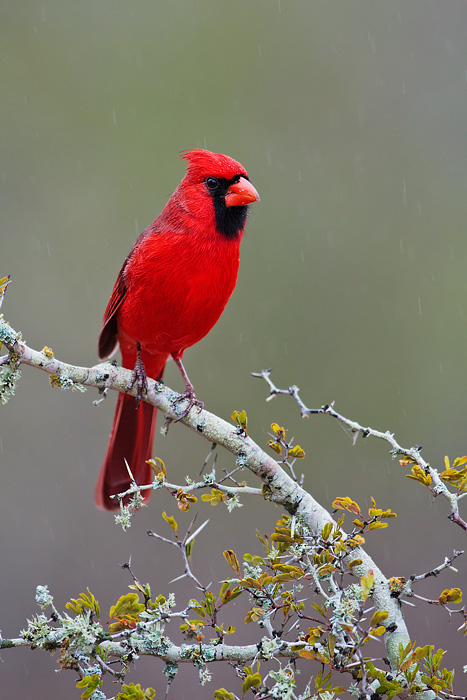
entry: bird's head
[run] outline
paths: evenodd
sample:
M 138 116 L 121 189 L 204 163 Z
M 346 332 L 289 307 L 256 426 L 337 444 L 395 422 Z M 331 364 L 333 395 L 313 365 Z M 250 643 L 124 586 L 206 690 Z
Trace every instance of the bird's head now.
M 197 217 L 210 217 L 213 221 L 218 232 L 229 238 L 235 238 L 242 234 L 246 220 L 248 205 L 260 200 L 258 193 L 250 182 L 245 169 L 241 164 L 228 156 L 221 154 L 213 153 L 203 149 L 193 149 L 181 154 L 188 163 L 187 172 L 178 189 L 191 213 Z

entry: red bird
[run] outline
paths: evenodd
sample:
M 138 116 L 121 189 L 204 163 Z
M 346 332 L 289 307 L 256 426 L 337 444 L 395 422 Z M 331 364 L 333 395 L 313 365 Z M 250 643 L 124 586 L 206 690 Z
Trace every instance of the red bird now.
M 218 320 L 235 287 L 239 264 L 239 248 L 246 222 L 248 205 L 260 199 L 242 165 L 230 157 L 200 149 L 193 149 L 182 155 L 188 162 L 187 172 L 160 215 L 138 238 L 122 266 L 105 312 L 98 343 L 98 353 L 101 361 L 111 357 L 119 344 L 124 368 L 134 368 L 131 384 L 137 383 L 138 399 L 119 393 L 109 444 L 96 488 L 95 497 L 98 506 L 110 510 L 118 509 L 119 503 L 109 496 L 129 489 L 130 481 L 125 464 L 126 459 L 138 485 L 150 484 L 153 473 L 146 462 L 151 456 L 157 409 L 144 402 L 139 406 L 141 397 L 146 387 L 146 375 L 161 380 L 167 359 L 172 356 L 181 371 L 185 384 L 184 398 L 188 399 L 187 413 L 193 404 L 203 405 L 198 402 L 181 360 L 184 351 L 204 337 Z M 143 497 L 149 498 L 149 490 Z

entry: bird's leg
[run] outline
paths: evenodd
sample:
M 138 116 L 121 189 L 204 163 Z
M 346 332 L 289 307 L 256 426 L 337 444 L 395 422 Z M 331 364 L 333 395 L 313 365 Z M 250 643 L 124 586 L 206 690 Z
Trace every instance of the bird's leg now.
M 200 410 L 204 408 L 204 403 L 196 398 L 195 391 L 193 386 L 189 379 L 180 357 L 176 356 L 172 356 L 180 371 L 185 384 L 185 391 L 175 400 L 178 402 L 188 399 L 188 404 L 182 415 L 178 420 L 185 417 L 189 412 L 193 406 L 197 406 Z
M 138 341 L 136 345 L 137 351 L 137 356 L 129 386 L 130 390 L 136 382 L 137 394 L 137 408 L 139 408 L 143 395 L 147 390 L 148 386 L 147 381 L 147 377 L 144 364 L 141 358 L 141 345 Z

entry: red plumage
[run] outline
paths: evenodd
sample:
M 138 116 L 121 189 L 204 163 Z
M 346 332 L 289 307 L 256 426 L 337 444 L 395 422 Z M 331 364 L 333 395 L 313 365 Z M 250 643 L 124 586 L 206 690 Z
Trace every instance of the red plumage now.
M 137 345 L 148 377 L 161 379 L 168 356 L 174 357 L 183 374 L 181 360 L 184 350 L 203 338 L 218 320 L 236 284 L 239 262 L 239 248 L 245 224 L 248 204 L 260 200 L 245 171 L 238 162 L 227 156 L 195 148 L 182 156 L 188 161 L 187 173 L 160 215 L 137 239 L 119 274 L 105 312 L 98 344 L 99 359 L 108 359 L 120 345 L 123 366 L 132 369 L 137 361 Z M 124 460 L 126 458 L 138 485 L 151 483 L 152 473 L 145 461 L 150 458 L 156 421 L 156 409 L 144 402 L 137 411 L 138 402 L 132 397 L 119 394 L 111 435 L 95 493 L 97 505 L 110 510 L 118 508 L 118 502 L 109 497 L 130 487 L 130 483 Z M 186 393 L 191 405 L 195 401 L 193 388 L 185 374 Z M 150 490 L 143 495 L 147 500 Z

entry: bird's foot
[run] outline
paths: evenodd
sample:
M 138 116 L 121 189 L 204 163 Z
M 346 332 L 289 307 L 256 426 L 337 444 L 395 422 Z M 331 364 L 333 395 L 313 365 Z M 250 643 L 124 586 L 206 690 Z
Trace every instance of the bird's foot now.
M 195 390 L 191 383 L 186 383 L 186 387 L 184 392 L 175 399 L 174 403 L 178 404 L 182 402 L 187 401 L 187 403 L 183 410 L 182 414 L 177 418 L 175 422 L 177 422 L 187 416 L 193 406 L 197 406 L 200 412 L 204 407 L 204 403 L 196 398 Z
M 183 409 L 183 413 L 177 418 L 176 422 L 187 416 L 193 406 L 199 407 L 200 412 L 204 407 L 204 403 L 198 400 L 196 397 L 195 391 L 193 386 L 189 379 L 185 369 L 181 360 L 181 355 L 174 353 L 173 358 L 180 370 L 185 386 L 185 391 L 179 397 L 175 399 L 174 403 L 178 404 L 179 403 L 188 400 L 187 406 Z
M 131 389 L 136 383 L 137 395 L 137 408 L 139 408 L 143 395 L 147 390 L 148 386 L 147 377 L 144 364 L 141 358 L 141 346 L 139 342 L 137 344 L 137 356 L 128 389 Z

